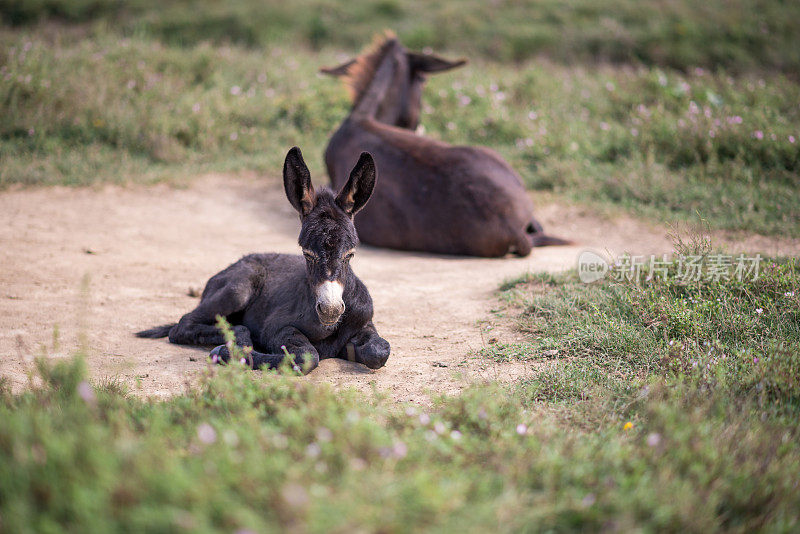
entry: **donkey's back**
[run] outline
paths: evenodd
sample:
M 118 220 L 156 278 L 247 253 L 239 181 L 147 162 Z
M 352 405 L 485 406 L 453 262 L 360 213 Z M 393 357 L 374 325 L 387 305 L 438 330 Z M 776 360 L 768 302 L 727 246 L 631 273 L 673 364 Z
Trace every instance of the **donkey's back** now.
M 381 186 L 377 187 L 370 202 L 354 220 L 362 242 L 377 246 L 426 252 L 489 257 L 499 257 L 510 253 L 522 256 L 529 254 L 541 233 L 541 227 L 532 216 L 533 206 L 517 174 L 498 154 L 484 147 L 455 146 L 416 135 L 409 131 L 380 123 L 370 119 L 358 121 L 347 120 L 334 135 L 326 151 L 326 164 L 333 183 L 338 186 L 346 180 L 347 164 L 363 150 L 371 151 L 381 172 Z

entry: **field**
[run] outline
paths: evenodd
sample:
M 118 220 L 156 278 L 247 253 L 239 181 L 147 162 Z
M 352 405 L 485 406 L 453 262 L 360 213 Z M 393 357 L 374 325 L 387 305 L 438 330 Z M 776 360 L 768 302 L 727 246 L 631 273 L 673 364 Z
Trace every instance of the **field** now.
M 800 8 L 791 2 L 689 1 L 536 2 L 258 2 L 62 0 L 0 0 L 0 343 L 6 367 L 0 376 L 0 532 L 121 531 L 352 532 L 469 531 L 795 531 L 798 527 L 800 460 L 800 202 Z M 431 77 L 424 93 L 423 134 L 448 142 L 492 146 L 520 172 L 547 228 L 579 245 L 542 249 L 524 260 L 455 259 L 364 248 L 354 264 L 376 298 L 376 324 L 394 348 L 386 369 L 368 373 L 347 362 L 326 362 L 307 378 L 207 365 L 204 351 L 133 339 L 131 331 L 176 318 L 194 305 L 197 286 L 238 256 L 256 249 L 295 251 L 296 220 L 282 194 L 277 172 L 290 145 L 303 147 L 315 181 L 325 182 L 321 150 L 350 105 L 341 85 L 316 71 L 350 58 L 386 27 L 410 47 L 470 59 L 467 67 Z M 618 254 L 765 255 L 758 278 L 681 281 L 674 265 L 652 280 L 581 282 L 572 266 L 585 246 Z

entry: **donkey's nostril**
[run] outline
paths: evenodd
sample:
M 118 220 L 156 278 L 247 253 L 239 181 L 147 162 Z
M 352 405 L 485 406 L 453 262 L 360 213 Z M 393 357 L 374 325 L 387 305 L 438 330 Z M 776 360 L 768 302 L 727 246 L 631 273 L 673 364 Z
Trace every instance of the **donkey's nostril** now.
M 316 305 L 316 311 L 321 322 L 328 325 L 336 323 L 344 312 L 345 306 L 343 302 L 341 302 L 334 304 L 330 304 L 319 302 Z

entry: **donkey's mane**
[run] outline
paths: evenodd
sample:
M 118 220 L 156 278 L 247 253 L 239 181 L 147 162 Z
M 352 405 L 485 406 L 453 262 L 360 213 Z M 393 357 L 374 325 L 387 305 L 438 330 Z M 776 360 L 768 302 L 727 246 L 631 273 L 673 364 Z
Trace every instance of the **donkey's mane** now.
M 387 51 L 396 40 L 396 36 L 391 30 L 387 30 L 380 34 L 376 34 L 372 41 L 347 69 L 346 73 L 342 77 L 342 79 L 348 89 L 353 104 L 356 104 L 363 96 L 373 79 Z

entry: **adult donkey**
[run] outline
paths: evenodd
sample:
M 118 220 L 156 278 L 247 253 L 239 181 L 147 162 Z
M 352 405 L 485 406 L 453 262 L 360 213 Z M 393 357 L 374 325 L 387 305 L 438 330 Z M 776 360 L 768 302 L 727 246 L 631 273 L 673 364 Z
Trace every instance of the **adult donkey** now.
M 367 244 L 399 249 L 451 254 L 497 257 L 510 253 L 526 257 L 534 246 L 569 244 L 565 240 L 545 235 L 540 224 L 532 215 L 533 207 L 518 175 L 498 154 L 484 147 L 454 146 L 414 134 L 419 121 L 422 88 L 427 74 L 449 70 L 464 64 L 465 60 L 451 61 L 436 56 L 411 53 L 390 33 L 360 56 L 337 67 L 322 69 L 323 73 L 342 77 L 350 89 L 353 105 L 351 112 L 331 138 L 325 153 L 325 162 L 333 184 L 342 185 L 349 167 L 362 151 L 370 151 L 381 170 L 381 181 L 370 203 L 354 220 L 360 239 Z
M 378 335 L 372 322 L 373 304 L 366 287 L 353 272 L 349 264 L 358 241 L 352 218 L 366 204 L 372 193 L 376 179 L 376 167 L 369 153 L 362 153 L 347 182 L 336 195 L 328 188 L 315 190 L 300 150 L 295 146 L 286 156 L 283 172 L 285 192 L 291 204 L 300 213 L 301 225 L 299 241 L 304 256 L 281 254 L 253 254 L 246 256 L 211 278 L 207 283 L 198 306 L 174 324 L 157 327 L 137 333 L 138 337 L 151 338 L 169 337 L 171 343 L 197 345 L 220 345 L 211 352 L 213 360 L 227 361 L 230 357 L 224 338 L 215 325 L 217 315 L 223 316 L 233 325 L 237 345 L 252 348 L 250 365 L 254 368 L 277 368 L 283 363 L 286 353 L 294 354 L 295 366 L 307 373 L 318 365 L 320 359 L 337 357 L 358 362 L 376 370 L 384 365 L 390 353 L 389 343 Z

